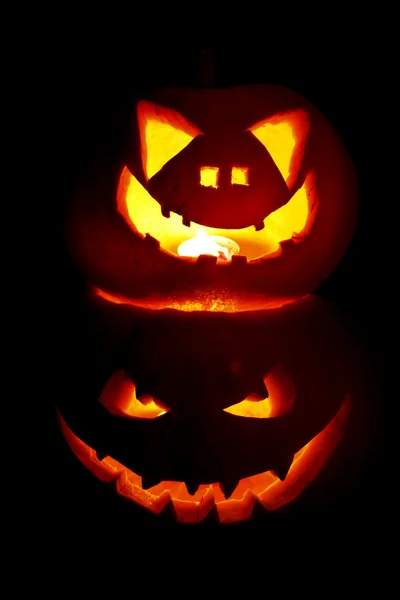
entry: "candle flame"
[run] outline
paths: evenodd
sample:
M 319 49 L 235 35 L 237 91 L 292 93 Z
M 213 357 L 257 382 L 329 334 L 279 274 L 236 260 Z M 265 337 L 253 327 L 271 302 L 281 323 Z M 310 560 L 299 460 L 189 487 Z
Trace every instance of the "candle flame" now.
M 218 260 L 227 261 L 231 260 L 232 256 L 239 253 L 240 249 L 237 243 L 228 238 L 220 236 L 209 236 L 203 228 L 200 228 L 194 237 L 181 243 L 177 251 L 179 256 L 196 257 L 203 255 L 209 255 L 216 256 Z

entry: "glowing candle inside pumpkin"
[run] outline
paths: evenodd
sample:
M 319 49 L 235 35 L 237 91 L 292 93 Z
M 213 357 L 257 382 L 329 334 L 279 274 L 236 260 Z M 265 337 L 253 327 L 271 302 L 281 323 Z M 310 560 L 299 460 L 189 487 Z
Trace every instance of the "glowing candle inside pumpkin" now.
M 197 233 L 195 237 L 185 241 L 178 246 L 178 256 L 197 257 L 201 255 L 212 255 L 223 261 L 231 260 L 232 255 L 240 253 L 240 249 L 237 243 L 230 239 L 222 236 L 209 236 L 202 227 Z

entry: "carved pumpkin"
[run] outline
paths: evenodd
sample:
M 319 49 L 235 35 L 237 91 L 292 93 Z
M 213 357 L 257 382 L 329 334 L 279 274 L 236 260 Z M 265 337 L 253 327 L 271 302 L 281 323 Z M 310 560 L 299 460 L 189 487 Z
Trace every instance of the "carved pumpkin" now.
M 315 490 L 329 460 L 342 475 L 360 459 L 368 434 L 368 415 L 361 364 L 356 345 L 325 304 L 311 296 L 276 309 L 229 314 L 210 312 L 140 311 L 128 304 L 116 304 L 92 295 L 90 330 L 96 331 L 90 351 L 97 370 L 92 373 L 83 359 L 80 373 L 66 381 L 59 403 L 59 418 L 65 438 L 80 461 L 101 481 L 113 483 L 120 495 L 156 514 L 171 508 L 178 521 L 192 523 L 213 517 L 226 524 L 249 518 L 257 504 L 271 512 L 293 502 L 310 484 Z
M 307 101 L 296 93 L 276 85 L 257 85 L 222 89 L 168 89 L 144 94 L 135 104 L 132 126 L 124 152 L 112 165 L 109 159 L 98 165 L 78 194 L 70 214 L 68 229 L 70 247 L 85 276 L 103 293 L 129 299 L 138 306 L 153 308 L 201 309 L 231 311 L 252 309 L 309 293 L 326 278 L 342 257 L 352 236 L 357 214 L 357 189 L 353 165 L 341 141 L 325 118 Z
M 179 522 L 196 523 L 210 517 L 227 524 L 249 518 L 257 505 L 270 512 L 292 503 L 308 488 L 316 490 L 331 472 L 327 466 L 336 460 L 341 470 L 357 461 L 366 439 L 367 422 L 362 379 L 355 344 L 324 304 L 308 294 L 329 275 L 347 249 L 357 217 L 357 190 L 354 168 L 344 146 L 325 118 L 306 99 L 280 86 L 262 85 L 222 89 L 169 89 L 144 93 L 135 103 L 132 124 L 120 156 L 98 162 L 74 198 L 66 223 L 69 248 L 89 286 L 87 333 L 91 369 L 82 358 L 76 375 L 69 376 L 58 403 L 61 429 L 74 454 L 100 480 L 115 485 L 117 494 L 156 514 L 171 509 Z

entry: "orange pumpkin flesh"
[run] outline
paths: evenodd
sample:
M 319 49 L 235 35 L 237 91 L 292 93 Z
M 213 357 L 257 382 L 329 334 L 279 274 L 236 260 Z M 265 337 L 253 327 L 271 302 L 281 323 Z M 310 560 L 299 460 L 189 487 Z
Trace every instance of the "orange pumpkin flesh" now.
M 164 481 L 146 490 L 142 486 L 142 477 L 128 469 L 111 457 L 106 457 L 100 461 L 97 457 L 96 452 L 76 436 L 69 428 L 59 413 L 59 419 L 63 434 L 71 449 L 84 466 L 88 469 L 102 482 L 115 482 L 116 489 L 119 494 L 158 515 L 172 500 L 177 520 L 186 523 L 196 523 L 202 521 L 216 505 L 220 523 L 230 523 L 250 518 L 256 501 L 269 511 L 276 510 L 290 502 L 299 495 L 304 488 L 309 485 L 322 469 L 343 437 L 346 423 L 349 417 L 350 403 L 346 397 L 339 411 L 322 432 L 296 453 L 291 467 L 284 481 L 280 481 L 278 477 L 269 472 L 262 473 L 240 480 L 232 495 L 227 500 L 218 483 L 200 485 L 195 494 L 189 495 L 184 482 L 174 482 Z

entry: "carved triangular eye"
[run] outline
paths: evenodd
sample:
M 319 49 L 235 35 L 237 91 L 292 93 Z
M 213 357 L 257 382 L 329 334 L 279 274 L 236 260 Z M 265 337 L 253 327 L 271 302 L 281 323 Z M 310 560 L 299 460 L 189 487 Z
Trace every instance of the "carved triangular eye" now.
M 309 121 L 307 113 L 302 110 L 297 110 L 279 114 L 259 122 L 252 126 L 249 130 L 264 146 L 271 156 L 290 189 L 296 177 L 304 154 L 305 144 L 309 130 Z
M 137 114 L 141 145 L 141 151 L 143 170 L 148 181 L 153 176 L 172 158 L 180 152 L 198 135 L 203 134 L 200 130 L 177 112 L 169 108 L 147 101 L 142 100 L 138 102 L 137 109 Z

